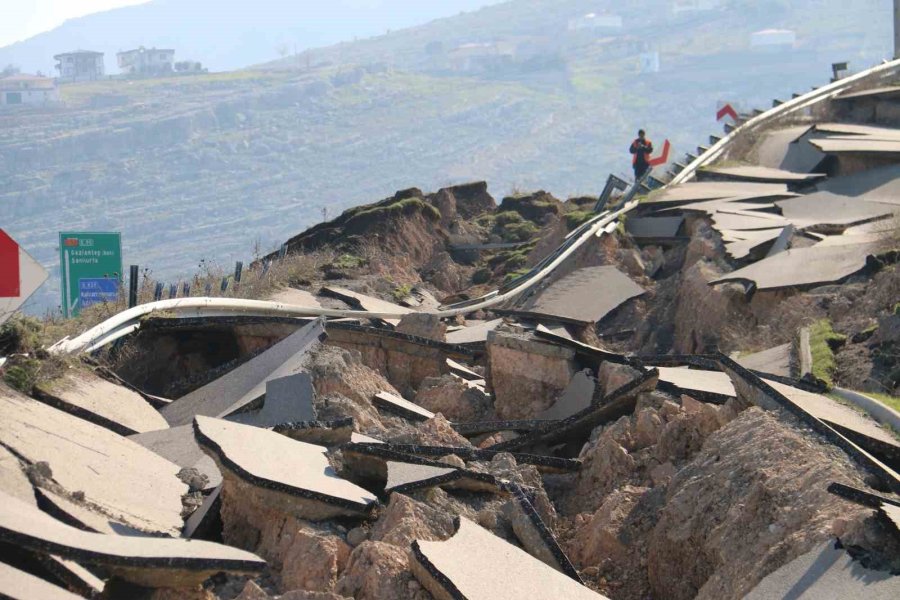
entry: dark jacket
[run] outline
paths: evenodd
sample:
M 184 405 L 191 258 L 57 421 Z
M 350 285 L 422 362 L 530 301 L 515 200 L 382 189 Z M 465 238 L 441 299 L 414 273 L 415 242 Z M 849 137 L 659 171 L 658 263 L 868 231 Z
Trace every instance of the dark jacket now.
M 653 154 L 653 147 L 652 143 L 649 139 L 645 138 L 642 145 L 640 138 L 636 138 L 632 143 L 630 147 L 630 152 L 633 156 L 633 165 L 645 167 L 649 165 L 650 156 Z

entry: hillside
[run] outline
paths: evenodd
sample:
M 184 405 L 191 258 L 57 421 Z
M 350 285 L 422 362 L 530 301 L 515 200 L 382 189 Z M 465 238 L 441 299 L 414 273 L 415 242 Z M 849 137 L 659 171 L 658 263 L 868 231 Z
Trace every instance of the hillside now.
M 812 13 L 806 3 L 772 3 L 768 9 L 748 10 L 746 5 L 675 18 L 660 0 L 646 0 L 621 9 L 626 25 L 621 35 L 584 38 L 567 34 L 566 19 L 612 3 L 519 0 L 371 40 L 341 44 L 265 68 L 184 78 L 63 85 L 63 108 L 0 113 L 0 223 L 47 266 L 56 266 L 56 234 L 60 229 L 122 230 L 127 263 L 138 263 L 162 280 L 178 279 L 201 265 L 228 265 L 251 254 L 254 245 L 267 252 L 300 230 L 349 207 L 415 184 L 429 190 L 471 180 L 488 180 L 492 193 L 501 196 L 515 189 L 545 189 L 560 197 L 598 192 L 609 172 L 629 173 L 626 148 L 637 126 L 645 126 L 656 141 L 669 137 L 679 152 L 690 151 L 715 128 L 714 113 L 719 99 L 737 99 L 751 108 L 828 81 L 830 61 L 849 60 L 855 68 L 875 63 L 889 52 L 890 30 L 887 19 L 871 23 L 870 16 L 890 8 L 882 1 L 867 3 L 871 10 L 834 1 L 818 3 Z M 417 63 L 415 55 L 433 41 L 451 49 L 457 42 L 488 43 L 508 38 L 527 40 L 532 47 L 561 40 L 566 45 L 550 52 L 551 60 L 513 64 L 488 72 L 450 71 Z M 749 48 L 749 32 L 770 26 L 796 28 L 798 47 L 783 53 L 758 53 Z M 659 47 L 662 67 L 660 73 L 637 74 L 638 51 Z M 42 311 L 59 303 L 53 277 L 31 306 Z
M 214 70 L 236 69 L 278 57 L 280 52 L 290 53 L 352 39 L 384 34 L 388 30 L 403 28 L 482 7 L 492 0 L 443 0 L 439 2 L 418 2 L 411 0 L 340 0 L 332 2 L 261 0 L 253 2 L 222 2 L 218 0 L 152 0 L 144 4 L 111 10 L 71 20 L 52 30 L 0 49 L 0 65 L 14 64 L 27 72 L 41 71 L 53 75 L 53 54 L 81 48 L 104 52 L 107 74 L 117 73 L 115 52 L 140 46 L 176 49 L 176 60 L 196 60 Z

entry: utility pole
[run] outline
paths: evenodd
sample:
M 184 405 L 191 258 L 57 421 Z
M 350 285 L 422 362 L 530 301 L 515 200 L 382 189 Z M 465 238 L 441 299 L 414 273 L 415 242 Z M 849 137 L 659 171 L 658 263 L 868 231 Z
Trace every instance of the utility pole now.
M 894 34 L 894 59 L 900 58 L 900 0 L 893 0 L 893 12 Z

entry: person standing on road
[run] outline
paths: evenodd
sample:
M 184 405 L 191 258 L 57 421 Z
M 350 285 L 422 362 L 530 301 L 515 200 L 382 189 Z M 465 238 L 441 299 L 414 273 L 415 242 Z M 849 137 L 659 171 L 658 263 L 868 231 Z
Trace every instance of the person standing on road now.
M 647 139 L 645 131 L 642 129 L 638 131 L 638 136 L 632 143 L 630 147 L 630 152 L 633 156 L 633 166 L 635 177 L 635 181 L 639 181 L 644 175 L 650 167 L 649 162 L 654 149 L 651 141 Z

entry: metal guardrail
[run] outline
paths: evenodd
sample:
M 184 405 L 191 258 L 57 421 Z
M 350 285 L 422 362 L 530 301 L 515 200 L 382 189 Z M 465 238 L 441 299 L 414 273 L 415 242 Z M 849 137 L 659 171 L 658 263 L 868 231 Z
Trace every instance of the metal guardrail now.
M 787 116 L 838 95 L 854 87 L 865 83 L 870 79 L 893 74 L 900 69 L 900 59 L 896 59 L 834 82 L 792 99 L 750 118 L 714 144 L 703 154 L 687 165 L 668 184 L 675 185 L 688 181 L 694 177 L 698 169 L 716 160 L 737 137 L 754 129 L 770 120 Z

